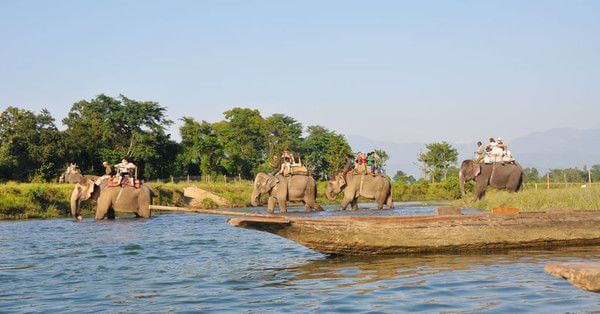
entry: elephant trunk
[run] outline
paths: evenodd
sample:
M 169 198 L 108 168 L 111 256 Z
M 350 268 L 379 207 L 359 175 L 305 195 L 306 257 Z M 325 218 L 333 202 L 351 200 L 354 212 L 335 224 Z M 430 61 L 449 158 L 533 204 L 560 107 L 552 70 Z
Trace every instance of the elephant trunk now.
M 461 193 L 462 198 L 465 198 L 465 179 L 463 174 L 461 169 L 461 171 L 459 171 L 459 181 Z
M 333 201 L 335 200 L 336 196 L 333 192 L 333 189 L 329 184 L 326 190 L 326 193 L 325 193 L 328 200 Z

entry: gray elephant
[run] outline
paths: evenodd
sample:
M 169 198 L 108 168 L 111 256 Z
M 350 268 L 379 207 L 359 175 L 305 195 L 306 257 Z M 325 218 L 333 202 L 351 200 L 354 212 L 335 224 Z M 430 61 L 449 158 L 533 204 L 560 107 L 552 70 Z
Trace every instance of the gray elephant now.
M 459 173 L 459 181 L 462 197 L 465 198 L 465 183 L 472 180 L 476 182 L 475 191 L 473 197 L 473 201 L 480 199 L 485 195 L 486 188 L 490 185 L 499 189 L 505 189 L 510 192 L 516 192 L 521 189 L 524 179 L 524 173 L 521 167 L 518 163 L 506 163 L 508 164 L 495 163 L 491 164 L 477 163 L 472 160 L 465 160 L 462 163 Z
M 107 182 L 111 179 L 107 176 L 104 176 L 95 181 L 84 179 L 77 183 L 70 197 L 71 210 L 72 218 L 81 219 L 78 213 L 79 206 L 81 202 L 89 199 L 97 200 L 96 219 L 103 219 L 105 215 L 110 219 L 114 219 L 114 211 L 135 213 L 136 217 L 150 218 L 151 214 L 150 206 L 152 201 L 153 194 L 151 189 L 147 184 L 142 184 L 138 189 L 130 186 L 109 186 Z
M 59 183 L 76 183 L 83 179 L 83 176 L 79 168 L 76 163 L 71 163 L 67 168 L 65 172 L 61 175 L 59 179 Z
M 326 197 L 330 200 L 335 200 L 336 196 L 343 191 L 344 195 L 343 199 L 340 205 L 340 210 L 345 210 L 350 203 L 353 210 L 358 210 L 358 206 L 357 201 L 359 196 L 375 200 L 378 205 L 378 209 L 383 209 L 384 203 L 390 209 L 394 208 L 392 197 L 391 183 L 387 177 L 381 176 L 364 175 L 348 173 L 345 180 L 342 174 L 338 173 L 331 177 L 326 190 Z
M 300 175 L 285 176 L 281 175 L 274 176 L 266 173 L 258 173 L 255 179 L 251 199 L 252 206 L 258 206 L 260 199 L 262 195 L 268 194 L 267 211 L 273 214 L 276 203 L 279 207 L 282 214 L 287 212 L 287 201 L 303 201 L 307 212 L 311 212 L 311 208 L 317 211 L 323 211 L 322 207 L 316 203 L 316 184 L 312 176 Z

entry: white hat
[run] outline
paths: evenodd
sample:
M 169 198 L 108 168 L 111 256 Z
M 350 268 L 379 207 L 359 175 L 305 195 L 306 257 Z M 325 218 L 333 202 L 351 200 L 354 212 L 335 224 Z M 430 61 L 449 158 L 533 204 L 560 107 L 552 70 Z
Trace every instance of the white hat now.
M 499 138 L 498 136 L 497 141 L 503 141 L 503 140 L 500 136 Z

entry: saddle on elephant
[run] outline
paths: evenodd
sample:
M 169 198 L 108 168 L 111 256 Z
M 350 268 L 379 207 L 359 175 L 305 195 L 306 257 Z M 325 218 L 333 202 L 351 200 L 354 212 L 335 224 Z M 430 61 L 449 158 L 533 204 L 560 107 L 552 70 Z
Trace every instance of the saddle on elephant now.
M 110 176 L 110 178 L 107 182 L 107 186 L 109 187 L 113 187 L 128 186 L 136 188 L 140 188 L 141 184 L 140 180 L 135 179 L 127 177 L 123 178 L 120 178 L 120 176 Z
M 287 168 L 284 168 L 283 175 L 286 176 L 295 175 L 299 175 L 308 176 L 309 174 L 308 169 L 300 164 L 292 164 L 290 168 L 289 166 L 289 172 Z

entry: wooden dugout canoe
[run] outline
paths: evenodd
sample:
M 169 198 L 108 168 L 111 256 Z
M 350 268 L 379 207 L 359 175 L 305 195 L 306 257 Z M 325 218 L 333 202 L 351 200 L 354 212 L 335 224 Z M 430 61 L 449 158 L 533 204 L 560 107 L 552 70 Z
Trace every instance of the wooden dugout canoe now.
M 557 211 L 555 212 L 535 212 L 512 214 L 479 214 L 432 216 L 359 216 L 304 218 L 278 217 L 274 218 L 236 218 L 227 220 L 232 226 L 269 232 L 294 241 L 315 251 L 327 254 L 344 255 L 409 254 L 420 253 L 458 253 L 472 251 L 525 248 L 594 245 L 600 245 L 600 211 Z

